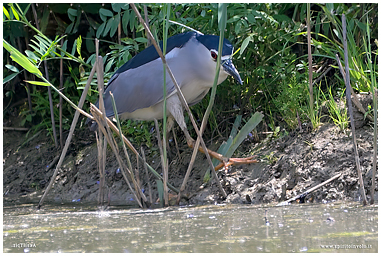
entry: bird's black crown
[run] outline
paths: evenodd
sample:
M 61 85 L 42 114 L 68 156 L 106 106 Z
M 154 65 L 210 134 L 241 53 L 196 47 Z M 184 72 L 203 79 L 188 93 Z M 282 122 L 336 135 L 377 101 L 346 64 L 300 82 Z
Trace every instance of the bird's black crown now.
M 214 49 L 215 50 L 217 51 L 218 50 L 219 42 L 219 36 L 213 35 L 204 35 L 198 34 L 196 37 L 204 46 L 210 50 Z M 221 56 L 233 55 L 233 46 L 230 41 L 224 38 L 223 43 L 222 54 Z

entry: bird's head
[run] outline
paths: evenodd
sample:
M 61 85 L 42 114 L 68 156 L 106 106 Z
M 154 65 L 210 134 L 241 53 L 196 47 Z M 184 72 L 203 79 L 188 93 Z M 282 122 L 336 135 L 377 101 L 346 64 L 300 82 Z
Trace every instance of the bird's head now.
M 223 42 L 221 58 L 221 64 L 220 79 L 222 78 L 221 82 L 226 79 L 227 75 L 231 75 L 238 83 L 242 85 L 242 80 L 239 74 L 232 61 L 232 56 L 234 52 L 234 48 L 232 44 L 226 39 L 224 39 Z M 198 41 L 206 48 L 206 51 L 203 51 L 204 59 L 205 63 L 215 68 L 217 60 L 218 54 L 219 40 L 219 36 L 213 35 L 200 35 L 200 33 L 197 37 Z

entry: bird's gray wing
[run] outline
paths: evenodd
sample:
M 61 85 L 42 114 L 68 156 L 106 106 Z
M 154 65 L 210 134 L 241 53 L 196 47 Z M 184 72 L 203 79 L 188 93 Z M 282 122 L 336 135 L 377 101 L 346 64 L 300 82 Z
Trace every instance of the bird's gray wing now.
M 162 100 L 163 100 L 163 67 L 161 59 L 159 58 L 137 68 L 131 69 L 115 75 L 105 91 L 104 100 L 106 115 L 109 117 L 114 115 L 111 98 L 109 92 L 112 92 L 114 97 L 117 108 L 119 114 L 127 112 L 131 113 L 138 109 L 147 108 L 154 105 Z M 167 72 L 166 80 L 167 88 L 167 95 L 169 95 L 175 88 Z

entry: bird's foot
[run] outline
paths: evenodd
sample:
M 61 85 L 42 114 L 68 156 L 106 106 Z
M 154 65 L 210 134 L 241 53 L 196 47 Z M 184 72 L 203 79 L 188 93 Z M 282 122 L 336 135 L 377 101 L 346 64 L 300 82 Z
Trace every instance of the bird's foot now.
M 209 155 L 214 158 L 219 160 L 221 163 L 215 167 L 215 170 L 219 170 L 224 166 L 226 170 L 229 166 L 236 165 L 258 163 L 258 160 L 254 159 L 254 156 L 249 157 L 245 158 L 228 158 L 216 152 L 209 149 L 207 149 Z M 191 140 L 187 141 L 189 147 L 194 148 L 195 144 L 195 140 Z M 199 146 L 199 151 L 203 153 L 204 153 L 203 147 Z
M 221 163 L 215 167 L 215 169 L 216 171 L 222 168 L 223 167 L 224 167 L 226 171 L 228 167 L 234 165 L 250 164 L 254 163 L 258 163 L 258 160 L 254 159 L 254 156 L 250 156 L 252 157 L 242 158 L 228 158 L 227 161 L 221 161 Z

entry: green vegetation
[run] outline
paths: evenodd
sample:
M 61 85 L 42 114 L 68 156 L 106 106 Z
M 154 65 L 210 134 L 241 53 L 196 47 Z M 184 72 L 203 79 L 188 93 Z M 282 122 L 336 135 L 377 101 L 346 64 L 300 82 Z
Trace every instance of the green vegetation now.
M 268 161 L 269 164 L 275 164 L 277 162 L 278 158 L 274 156 L 274 152 L 270 152 L 269 154 L 264 156 L 264 159 Z
M 255 111 L 263 112 L 266 128 L 275 132 L 281 128 L 290 131 L 305 123 L 313 123 L 312 127 L 319 127 L 321 104 L 328 99 L 331 120 L 344 131 L 348 124 L 345 110 L 339 108 L 336 102 L 345 92 L 344 81 L 337 67 L 336 54 L 343 60 L 341 13 L 346 14 L 347 21 L 351 84 L 356 92 L 374 92 L 377 88 L 378 62 L 378 41 L 377 4 L 311 4 L 311 21 L 314 98 L 312 111 L 309 105 L 307 39 L 307 4 L 243 4 L 235 3 L 227 5 L 227 21 L 225 35 L 235 46 L 237 51 L 234 57 L 234 62 L 244 82 L 242 86 L 235 83 L 232 78 L 218 86 L 216 97 L 205 134 L 206 139 L 217 135 L 228 138 L 233 120 L 240 114 L 245 124 Z M 63 59 L 63 85 L 61 91 L 76 105 L 95 61 L 95 37 L 100 40 L 99 54 L 104 57 L 105 84 L 117 69 L 149 44 L 143 27 L 128 4 L 40 4 L 35 6 L 39 24 L 39 31 L 35 23 L 31 4 L 3 4 L 3 62 L 4 119 L 10 115 L 12 103 L 22 101 L 17 110 L 22 119 L 20 126 L 33 126 L 33 132 L 43 129 L 52 133 L 47 87 L 29 84 L 24 81 L 40 80 L 45 73 L 42 62 L 46 60 L 51 84 L 58 88 L 60 83 L 60 60 Z M 144 18 L 146 13 L 154 37 L 160 40 L 175 34 L 188 31 L 185 27 L 170 23 L 166 29 L 164 19 L 168 14 L 170 19 L 207 34 L 218 34 L 218 4 L 198 4 L 142 4 L 136 5 Z M 135 144 L 145 143 L 151 148 L 153 122 L 138 122 L 129 120 L 122 123 L 122 129 L 129 134 Z M 74 113 L 72 106 L 65 101 L 61 107 L 63 115 L 63 129 L 68 130 Z M 209 94 L 201 103 L 192 107 L 195 118 L 201 121 L 209 100 Z M 53 91 L 54 116 L 57 127 L 59 118 L 59 95 Z M 98 96 L 95 76 L 87 100 L 94 103 Z M 28 108 L 27 95 L 30 89 L 32 110 Z M 15 58 L 22 59 L 26 65 L 20 66 L 15 62 Z M 376 116 L 371 107 L 368 115 Z M 89 104 L 85 104 L 84 110 L 88 112 Z M 168 5 L 171 11 L 165 10 Z
M 328 88 L 328 92 L 329 100 L 327 101 L 323 93 L 324 98 L 328 103 L 328 110 L 330 114 L 330 116 L 334 123 L 339 127 L 341 131 L 346 131 L 344 130 L 348 127 L 349 121 L 349 119 L 347 113 L 347 109 L 345 105 L 346 104 L 345 95 L 345 91 L 341 91 L 339 98 L 339 102 L 345 103 L 340 106 L 335 100 L 334 96 L 332 94 L 331 88 Z

